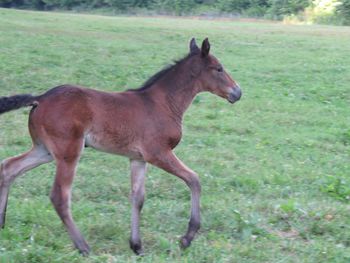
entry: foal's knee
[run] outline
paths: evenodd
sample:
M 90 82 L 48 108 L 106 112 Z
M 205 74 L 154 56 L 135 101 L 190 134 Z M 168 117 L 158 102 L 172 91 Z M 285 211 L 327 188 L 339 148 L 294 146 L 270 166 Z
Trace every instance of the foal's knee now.
M 201 186 L 200 182 L 199 177 L 196 173 L 192 173 L 187 183 L 190 189 L 193 191 L 200 193 L 201 191 Z
M 59 207 L 59 202 L 60 204 L 59 199 L 57 193 L 53 188 L 50 194 L 50 200 L 52 204 L 53 204 L 55 208 L 58 207 Z
M 65 208 L 63 207 L 67 205 L 67 203 L 64 199 L 63 194 L 59 186 L 55 185 L 54 185 L 51 191 L 50 195 L 50 199 L 52 203 L 56 209 Z
M 138 189 L 136 190 L 132 190 L 131 195 L 131 202 L 140 210 L 142 209 L 144 201 L 145 194 L 143 189 Z

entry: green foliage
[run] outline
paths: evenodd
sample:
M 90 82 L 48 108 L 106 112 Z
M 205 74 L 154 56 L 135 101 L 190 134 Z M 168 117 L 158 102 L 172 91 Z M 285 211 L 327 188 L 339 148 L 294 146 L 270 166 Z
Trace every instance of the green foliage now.
M 310 6 L 305 10 L 306 17 L 305 20 L 315 23 L 324 24 L 344 24 L 344 19 L 337 10 L 338 7 L 342 5 L 342 2 L 337 0 L 314 0 Z
M 273 18 L 281 19 L 282 18 L 287 15 L 296 14 L 297 14 L 302 11 L 310 4 L 310 0 L 269 0 L 269 8 L 267 12 L 267 15 Z
M 251 0 L 247 1 L 243 0 L 218 0 L 218 1 L 217 5 L 220 11 L 226 13 L 245 14 L 254 17 L 259 17 L 263 16 L 266 12 L 269 6 L 269 4 L 267 0 Z
M 344 144 L 345 145 L 350 145 L 350 129 L 348 130 L 342 134 L 342 141 Z
M 15 2 L 13 0 L 0 0 L 0 7 L 9 7 Z
M 46 9 L 51 9 L 57 7 L 62 7 L 62 3 L 61 5 L 62 1 L 60 0 L 43 0 L 43 1 L 45 5 Z
M 325 192 L 338 199 L 344 201 L 350 201 L 350 180 L 347 178 L 338 177 L 334 176 L 326 176 L 325 181 L 322 185 L 321 189 Z
M 234 216 L 232 224 L 233 230 L 233 236 L 238 239 L 245 241 L 249 241 L 253 238 L 254 239 L 258 237 L 260 238 L 268 236 L 268 235 L 267 231 L 262 228 L 258 227 L 258 219 L 254 217 L 252 217 L 248 220 L 249 219 L 244 219 L 240 212 L 236 210 L 232 212 Z
M 289 214 L 295 212 L 296 210 L 296 205 L 294 201 L 295 200 L 288 200 L 288 201 L 280 205 L 280 209 L 285 213 Z
M 219 0 L 218 3 L 218 5 L 221 11 L 228 12 L 234 12 L 239 13 L 248 8 L 250 5 L 249 1 L 241 0 Z
M 249 3 L 250 3 L 249 7 L 245 10 L 244 9 L 243 13 L 250 17 L 263 17 L 267 12 L 270 6 L 268 0 L 250 0 Z
M 342 20 L 342 24 L 346 25 L 350 25 L 350 0 L 342 0 L 339 5 L 337 5 L 336 11 L 337 11 L 335 15 L 339 16 L 343 21 Z
M 130 2 L 132 1 L 124 0 L 106 0 L 106 3 L 110 6 L 118 9 L 123 11 L 129 9 L 132 3 Z
M 290 21 L 297 20 L 306 20 L 309 22 L 335 24 L 350 24 L 350 0 L 252 0 L 61 0 L 0 0 L 0 7 L 15 7 L 37 9 L 41 10 L 64 9 L 73 9 L 84 10 L 97 9 L 113 11 L 117 11 L 117 13 L 131 13 L 144 12 L 148 10 L 156 13 L 176 15 L 199 14 L 207 14 L 226 15 L 230 14 L 261 18 L 262 17 L 281 20 L 286 18 Z
M 50 6 L 45 6 L 46 9 L 57 8 L 66 9 L 70 10 L 79 7 L 84 6 L 86 5 L 86 1 L 82 0 L 58 0 L 60 1 L 53 0 L 53 3 L 55 4 Z M 51 1 L 52 1 L 52 0 L 48 0 Z
M 192 0 L 154 0 L 154 2 L 153 6 L 155 9 L 160 11 L 178 15 L 182 15 L 190 13 L 196 5 L 196 1 Z

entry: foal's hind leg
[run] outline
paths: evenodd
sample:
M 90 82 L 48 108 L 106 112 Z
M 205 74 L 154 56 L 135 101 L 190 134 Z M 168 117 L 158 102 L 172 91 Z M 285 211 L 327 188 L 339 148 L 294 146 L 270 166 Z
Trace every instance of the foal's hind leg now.
M 29 170 L 34 168 L 42 164 L 52 161 L 52 157 L 43 145 L 36 145 L 29 151 L 21 155 L 6 159 L 1 163 L 0 168 L 0 227 L 4 228 L 5 221 L 6 211 L 9 189 L 12 183 L 16 177 L 24 173 Z
M 55 149 L 56 154 L 54 154 L 56 161 L 56 175 L 54 183 L 52 189 L 50 197 L 54 207 L 65 226 L 76 248 L 84 255 L 88 255 L 90 249 L 80 232 L 76 226 L 72 217 L 70 207 L 71 191 L 71 187 L 75 173 L 76 167 L 80 156 L 81 150 L 83 146 L 83 142 L 81 141 L 79 142 L 73 142 L 61 145 L 60 146 L 61 150 Z
M 144 202 L 145 188 L 145 183 L 146 165 L 145 161 L 131 160 L 130 164 L 131 172 L 131 201 L 132 205 L 131 226 L 130 247 L 137 255 L 141 255 L 143 252 L 141 240 L 139 231 L 139 227 L 140 213 Z

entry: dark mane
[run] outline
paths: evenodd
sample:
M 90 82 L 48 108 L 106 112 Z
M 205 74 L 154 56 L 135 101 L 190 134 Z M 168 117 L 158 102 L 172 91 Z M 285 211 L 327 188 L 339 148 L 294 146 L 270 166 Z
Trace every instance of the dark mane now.
M 159 80 L 164 76 L 178 65 L 192 56 L 194 55 L 190 53 L 184 57 L 178 60 L 176 60 L 171 64 L 166 66 L 158 72 L 156 73 L 147 80 L 140 88 L 134 89 L 128 89 L 131 91 L 143 91 L 148 89 Z

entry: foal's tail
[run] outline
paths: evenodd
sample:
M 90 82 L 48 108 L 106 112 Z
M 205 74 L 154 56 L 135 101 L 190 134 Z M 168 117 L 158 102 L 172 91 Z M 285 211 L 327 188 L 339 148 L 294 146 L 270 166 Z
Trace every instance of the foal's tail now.
M 19 95 L 16 95 L 8 97 L 0 97 L 0 114 L 27 106 L 34 106 L 37 104 L 36 100 L 38 97 L 30 95 L 31 94 L 23 94 Z

